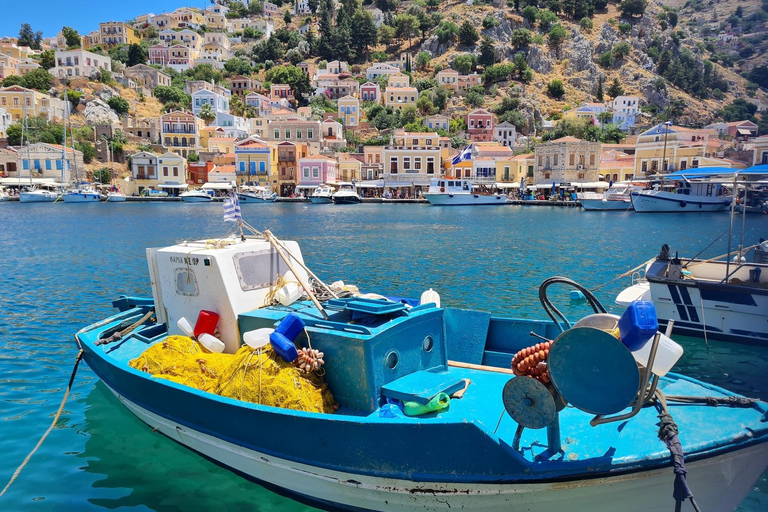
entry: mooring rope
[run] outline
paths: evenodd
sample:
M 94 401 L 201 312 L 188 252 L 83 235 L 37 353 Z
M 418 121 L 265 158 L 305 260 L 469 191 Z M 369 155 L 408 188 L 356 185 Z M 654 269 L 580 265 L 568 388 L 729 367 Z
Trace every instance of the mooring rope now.
M 70 393 L 79 364 L 85 352 L 81 349 L 78 353 L 64 396 L 57 412 L 50 426 L 40 439 L 34 448 L 27 456 L 22 463 L 16 470 L 8 483 L 2 491 L 0 491 L 0 498 L 4 495 L 14 482 L 34 454 L 39 448 L 55 426 L 63 411 L 66 402 Z

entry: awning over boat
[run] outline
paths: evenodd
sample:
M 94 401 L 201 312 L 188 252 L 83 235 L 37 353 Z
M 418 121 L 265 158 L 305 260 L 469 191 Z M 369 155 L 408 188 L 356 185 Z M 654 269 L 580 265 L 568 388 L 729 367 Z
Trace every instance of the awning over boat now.
M 298 189 L 296 190 L 311 189 L 317 188 L 323 185 L 318 184 L 316 185 L 299 185 L 294 188 Z
M 357 188 L 384 188 L 384 180 L 369 180 L 367 181 L 358 182 L 355 184 Z
M 497 188 L 502 189 L 519 189 L 520 187 L 520 183 L 514 182 L 516 183 L 502 183 L 498 182 L 495 184 Z
M 171 183 L 160 183 L 156 186 L 159 188 L 172 189 L 186 189 L 188 188 L 188 184 Z
M 209 183 L 202 184 L 202 189 L 207 190 L 231 190 L 233 187 L 231 183 Z
M 34 178 L 30 179 L 29 177 L 6 177 L 4 178 L 0 178 L 0 185 L 28 186 L 30 182 L 34 185 L 42 185 L 65 186 L 60 183 L 57 183 L 54 178 Z

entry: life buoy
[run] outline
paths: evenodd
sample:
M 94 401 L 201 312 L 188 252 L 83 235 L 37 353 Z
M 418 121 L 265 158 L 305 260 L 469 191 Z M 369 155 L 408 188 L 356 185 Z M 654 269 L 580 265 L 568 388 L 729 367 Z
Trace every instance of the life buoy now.
M 685 201 L 681 201 L 680 203 L 680 207 L 683 208 L 684 208 L 688 205 L 687 204 Z
M 445 187 L 441 187 L 440 190 L 441 192 L 445 192 Z

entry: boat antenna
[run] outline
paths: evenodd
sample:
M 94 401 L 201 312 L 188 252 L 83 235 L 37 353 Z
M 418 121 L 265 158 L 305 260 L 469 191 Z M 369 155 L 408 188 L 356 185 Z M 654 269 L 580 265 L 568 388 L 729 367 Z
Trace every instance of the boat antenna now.
M 23 87 L 23 111 L 24 123 L 22 129 L 22 135 L 21 142 L 23 147 L 24 141 L 24 134 L 26 131 L 27 141 L 27 165 L 29 172 L 29 182 L 31 188 L 33 184 L 32 177 L 32 167 L 30 143 L 30 137 L 28 123 L 28 119 L 26 107 L 27 101 L 26 103 L 27 89 Z
M 66 164 L 66 152 L 67 130 L 66 125 L 67 113 L 66 111 L 68 99 L 66 86 L 65 82 L 64 89 L 64 104 L 62 109 L 63 123 L 63 135 L 61 156 L 62 162 L 61 177 L 62 187 L 64 183 L 64 176 Z
M 728 278 L 730 275 L 730 269 L 732 246 L 732 236 L 734 220 L 735 204 L 735 198 L 733 198 L 733 195 L 736 191 L 737 184 L 737 180 L 738 172 L 734 173 L 730 217 L 727 252 L 726 261 L 726 271 L 724 279 L 727 283 Z

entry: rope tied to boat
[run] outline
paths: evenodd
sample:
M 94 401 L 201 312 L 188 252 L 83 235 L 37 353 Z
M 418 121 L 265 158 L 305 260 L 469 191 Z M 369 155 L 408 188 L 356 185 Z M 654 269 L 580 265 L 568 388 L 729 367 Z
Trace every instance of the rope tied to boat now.
M 84 349 L 79 349 L 73 369 L 61 403 L 49 427 L 32 450 L 26 457 L 22 463 L 15 471 L 8 483 L 0 493 L 0 498 L 4 495 L 18 477 L 23 469 L 56 425 L 64 409 L 64 407 L 71 391 L 78 368 L 84 354 Z
M 687 471 L 685 465 L 683 449 L 678 436 L 679 429 L 668 409 L 667 398 L 661 390 L 655 389 L 655 396 L 661 410 L 658 416 L 660 421 L 660 425 L 658 435 L 659 439 L 665 443 L 672 457 L 673 469 L 675 476 L 673 491 L 673 496 L 676 501 L 675 512 L 680 512 L 684 501 L 688 499 L 690 500 L 696 512 L 701 512 L 694 498 L 686 479 Z

